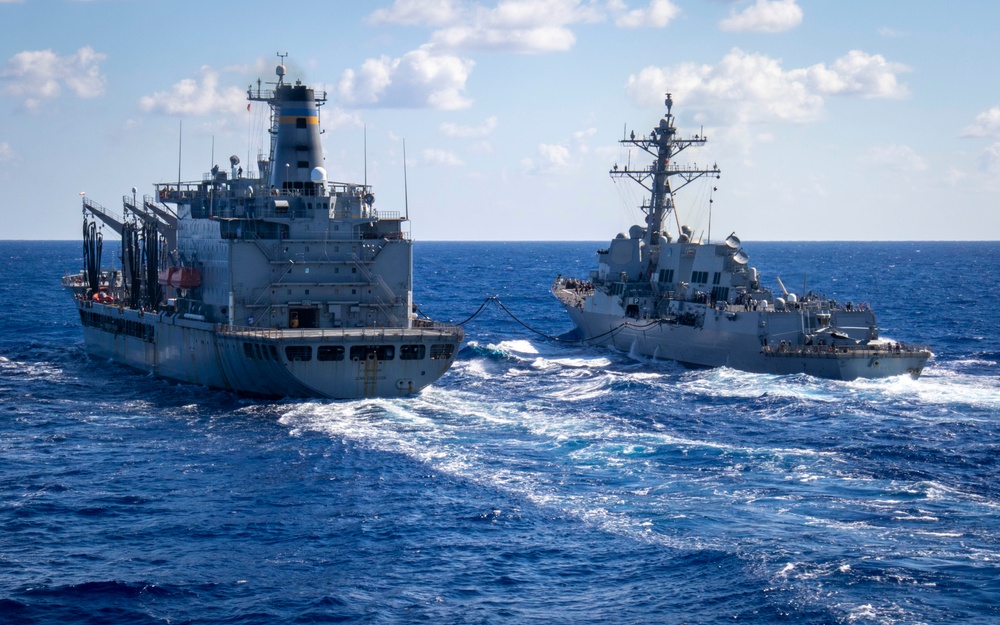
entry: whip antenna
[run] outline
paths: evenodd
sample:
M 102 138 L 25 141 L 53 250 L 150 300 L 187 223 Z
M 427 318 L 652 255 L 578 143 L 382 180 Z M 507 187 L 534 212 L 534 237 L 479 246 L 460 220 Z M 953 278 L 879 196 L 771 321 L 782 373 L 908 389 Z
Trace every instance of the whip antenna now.
M 406 160 L 405 143 L 405 139 L 403 139 L 403 158 L 404 180 L 404 198 L 405 218 L 408 222 L 408 190 L 407 183 Z
M 178 192 L 180 191 L 181 179 L 181 170 L 182 148 L 182 120 L 179 120 L 178 158 Z

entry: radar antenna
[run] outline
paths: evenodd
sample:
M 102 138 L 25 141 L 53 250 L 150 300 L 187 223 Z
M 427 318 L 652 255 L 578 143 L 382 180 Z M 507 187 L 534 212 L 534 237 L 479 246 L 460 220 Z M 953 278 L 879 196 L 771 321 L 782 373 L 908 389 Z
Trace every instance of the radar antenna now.
M 279 52 L 275 54 L 280 58 L 279 64 L 276 68 L 276 74 L 278 77 L 278 84 L 280 87 L 283 83 L 283 78 L 286 72 L 284 63 L 284 59 L 288 56 L 288 53 L 281 53 Z
M 666 114 L 648 135 L 638 135 L 634 132 L 618 143 L 638 147 L 654 158 L 652 165 L 636 169 L 630 163 L 623 168 L 615 167 L 610 173 L 612 177 L 628 177 L 650 192 L 649 201 L 640 207 L 646 215 L 647 227 L 646 239 L 649 245 L 658 245 L 664 218 L 673 212 L 679 231 L 680 221 L 674 200 L 674 193 L 701 176 L 720 176 L 718 165 L 708 168 L 675 165 L 672 160 L 688 147 L 705 145 L 706 140 L 703 134 L 687 139 L 678 138 L 674 124 L 675 118 L 672 113 L 673 100 L 671 93 L 667 93 L 664 102 Z M 678 179 L 679 185 L 670 184 L 671 177 Z

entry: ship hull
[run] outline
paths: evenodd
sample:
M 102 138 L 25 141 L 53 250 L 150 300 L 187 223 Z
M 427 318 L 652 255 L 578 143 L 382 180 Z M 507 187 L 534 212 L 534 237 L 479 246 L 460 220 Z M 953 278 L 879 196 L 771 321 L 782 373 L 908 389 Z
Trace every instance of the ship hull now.
M 794 333 L 797 320 L 794 315 L 783 313 L 731 312 L 707 309 L 698 326 L 677 324 L 666 320 L 632 318 L 621 315 L 587 311 L 564 302 L 566 309 L 575 323 L 582 338 L 596 345 L 612 346 L 619 350 L 641 356 L 676 361 L 686 366 L 711 368 L 724 366 L 749 372 L 784 375 L 801 373 L 829 379 L 850 380 L 861 378 L 881 378 L 907 374 L 918 378 L 930 354 L 922 351 L 896 352 L 887 345 L 848 349 L 829 346 L 801 346 L 785 349 L 762 340 L 764 333 L 771 337 Z
M 106 359 L 165 379 L 217 388 L 260 397 L 311 397 L 337 399 L 355 399 L 371 397 L 399 397 L 415 394 L 444 375 L 453 362 L 464 334 L 460 327 L 438 324 L 410 328 L 298 329 L 260 329 L 214 324 L 165 312 L 143 313 L 137 310 L 78 300 L 86 350 L 95 359 Z
M 585 340 L 649 357 L 671 359 L 694 367 L 729 367 L 754 373 L 810 375 L 835 379 L 879 378 L 907 374 L 918 377 L 931 354 L 926 347 L 881 340 L 875 317 L 868 303 L 838 302 L 806 288 L 805 274 L 801 293 L 790 292 L 776 275 L 781 294 L 766 287 L 735 232 L 715 244 L 682 223 L 675 204 L 675 192 L 702 177 L 721 178 L 718 166 L 701 168 L 682 165 L 673 160 L 682 151 L 706 143 L 703 134 L 682 139 L 674 125 L 673 101 L 669 92 L 665 101 L 666 114 L 649 135 L 632 132 L 619 142 L 655 158 L 651 166 L 633 166 L 631 154 L 624 168 L 616 164 L 609 173 L 613 178 L 628 177 L 651 193 L 639 208 L 645 215 L 645 225 L 635 224 L 596 252 L 597 267 L 584 279 L 557 277 L 552 291 L 569 313 Z M 672 220 L 678 229 L 672 234 L 665 229 Z

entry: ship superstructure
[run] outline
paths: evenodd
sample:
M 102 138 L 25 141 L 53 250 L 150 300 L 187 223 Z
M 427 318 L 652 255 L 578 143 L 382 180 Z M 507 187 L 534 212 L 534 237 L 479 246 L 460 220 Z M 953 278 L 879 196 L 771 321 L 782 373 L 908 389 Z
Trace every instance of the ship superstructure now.
M 277 66 L 277 82 L 248 88 L 248 100 L 270 106 L 270 156 L 257 159 L 258 176 L 244 175 L 238 156 L 231 157 L 229 169 L 214 168 L 199 181 L 156 184 L 153 196 L 125 196 L 120 216 L 84 197 L 84 271 L 63 281 L 76 297 L 88 352 L 167 378 L 258 395 L 344 398 L 401 396 L 415 393 L 440 377 L 451 366 L 464 335 L 460 327 L 416 318 L 412 298 L 412 242 L 404 226 L 408 220 L 403 212 L 378 209 L 369 185 L 329 181 L 323 164 L 319 112 L 327 97 L 300 82 L 286 83 L 284 66 Z M 122 258 L 118 269 L 101 269 L 102 234 L 96 224 L 101 221 L 122 236 Z
M 551 289 L 572 317 L 582 338 L 595 344 L 608 345 L 640 355 L 675 360 L 692 367 L 726 366 L 750 372 L 782 374 L 802 373 L 834 379 L 873 378 L 907 374 L 918 377 L 931 353 L 926 347 L 881 339 L 874 312 L 866 305 L 838 302 L 807 292 L 798 294 L 787 291 L 779 277 L 780 295 L 766 288 L 735 233 L 721 243 L 703 242 L 682 222 L 674 203 L 676 192 L 701 177 L 720 177 L 719 167 L 701 168 L 674 164 L 673 159 L 686 148 L 702 146 L 707 140 L 701 135 L 681 139 L 675 127 L 670 93 L 665 101 L 666 114 L 649 134 L 637 136 L 634 132 L 619 143 L 642 150 L 654 158 L 650 167 L 613 166 L 612 177 L 627 177 L 643 186 L 650 194 L 641 207 L 647 222 L 618 235 L 607 248 L 597 251 L 598 268 L 585 279 L 557 277 Z

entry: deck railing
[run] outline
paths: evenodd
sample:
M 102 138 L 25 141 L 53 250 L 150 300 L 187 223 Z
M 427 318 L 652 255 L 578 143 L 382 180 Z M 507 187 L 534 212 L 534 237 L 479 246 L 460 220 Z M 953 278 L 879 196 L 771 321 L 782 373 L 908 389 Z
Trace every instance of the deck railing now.
M 465 334 L 461 327 L 437 322 L 424 322 L 415 320 L 412 328 L 301 328 L 297 329 L 279 328 L 261 328 L 242 326 L 230 326 L 226 324 L 216 324 L 215 328 L 218 333 L 231 336 L 268 340 L 289 339 L 357 342 L 395 340 L 415 337 L 446 340 L 459 338 Z

